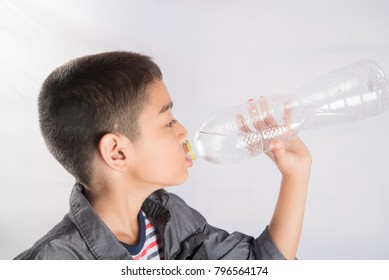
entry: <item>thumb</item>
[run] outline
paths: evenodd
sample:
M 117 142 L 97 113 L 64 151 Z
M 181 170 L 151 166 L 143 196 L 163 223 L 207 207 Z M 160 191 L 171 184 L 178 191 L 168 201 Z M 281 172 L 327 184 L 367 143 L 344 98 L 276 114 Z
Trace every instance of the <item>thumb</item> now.
M 272 151 L 274 156 L 274 160 L 277 162 L 279 162 L 284 154 L 285 154 L 285 147 L 284 143 L 278 140 L 277 140 L 272 143 Z

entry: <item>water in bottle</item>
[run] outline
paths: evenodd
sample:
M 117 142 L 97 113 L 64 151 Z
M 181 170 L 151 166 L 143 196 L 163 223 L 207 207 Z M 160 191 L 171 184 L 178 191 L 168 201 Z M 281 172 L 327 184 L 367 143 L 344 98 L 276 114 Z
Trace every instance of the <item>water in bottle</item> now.
M 355 121 L 377 115 L 389 108 L 389 84 L 382 70 L 377 63 L 371 60 L 359 60 L 313 81 L 289 95 L 283 96 L 272 96 L 262 97 L 257 100 L 251 100 L 245 104 L 233 107 L 211 116 L 196 133 L 192 141 L 186 141 L 185 145 L 190 159 L 202 158 L 213 163 L 223 163 L 236 162 L 271 150 L 271 143 L 275 140 L 280 140 L 285 143 L 294 139 L 302 129 L 309 129 L 325 127 Z

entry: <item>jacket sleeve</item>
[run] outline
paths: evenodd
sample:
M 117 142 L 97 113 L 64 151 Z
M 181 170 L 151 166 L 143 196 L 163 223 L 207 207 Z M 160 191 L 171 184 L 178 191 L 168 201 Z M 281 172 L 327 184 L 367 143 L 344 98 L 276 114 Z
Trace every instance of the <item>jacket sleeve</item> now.
M 248 259 L 264 259 L 268 260 L 273 259 L 285 259 L 285 258 L 274 243 L 270 235 L 267 226 L 257 239 L 239 232 L 228 233 L 228 232 L 208 224 L 205 218 L 197 211 L 189 206 L 180 198 L 173 194 L 169 194 L 170 198 L 170 209 L 175 226 L 175 230 L 186 229 L 176 235 L 184 235 L 184 239 L 190 234 L 189 231 L 194 232 L 200 230 L 204 233 L 205 237 L 203 242 L 205 246 L 207 253 L 209 259 L 241 260 Z M 193 229 L 189 230 L 188 222 Z
M 205 242 L 208 250 L 209 259 L 228 259 L 226 260 L 238 259 L 273 260 L 285 260 L 285 258 L 274 243 L 270 235 L 267 226 L 257 239 L 239 232 L 228 233 L 224 230 L 212 226 L 205 222 L 204 232 L 208 238 Z

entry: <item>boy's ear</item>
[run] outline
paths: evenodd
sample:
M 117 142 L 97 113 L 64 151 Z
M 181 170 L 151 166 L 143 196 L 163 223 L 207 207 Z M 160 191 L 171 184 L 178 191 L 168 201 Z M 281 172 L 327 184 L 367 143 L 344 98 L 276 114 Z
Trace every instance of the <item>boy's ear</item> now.
M 99 149 L 100 155 L 106 164 L 112 168 L 118 171 L 124 171 L 128 168 L 129 164 L 129 149 L 127 141 L 125 141 L 126 138 L 122 136 L 110 133 L 106 134 L 100 139 L 98 147 Z

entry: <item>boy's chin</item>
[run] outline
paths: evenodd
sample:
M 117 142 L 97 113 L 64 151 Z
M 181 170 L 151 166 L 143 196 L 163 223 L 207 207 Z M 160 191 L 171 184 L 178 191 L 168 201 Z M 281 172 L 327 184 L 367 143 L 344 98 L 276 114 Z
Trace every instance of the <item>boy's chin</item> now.
M 182 184 L 187 181 L 188 177 L 189 177 L 189 173 L 186 173 L 185 176 L 183 176 L 179 178 L 178 178 L 174 181 L 170 182 L 172 183 L 166 186 L 168 187 L 173 186 L 177 186 Z

